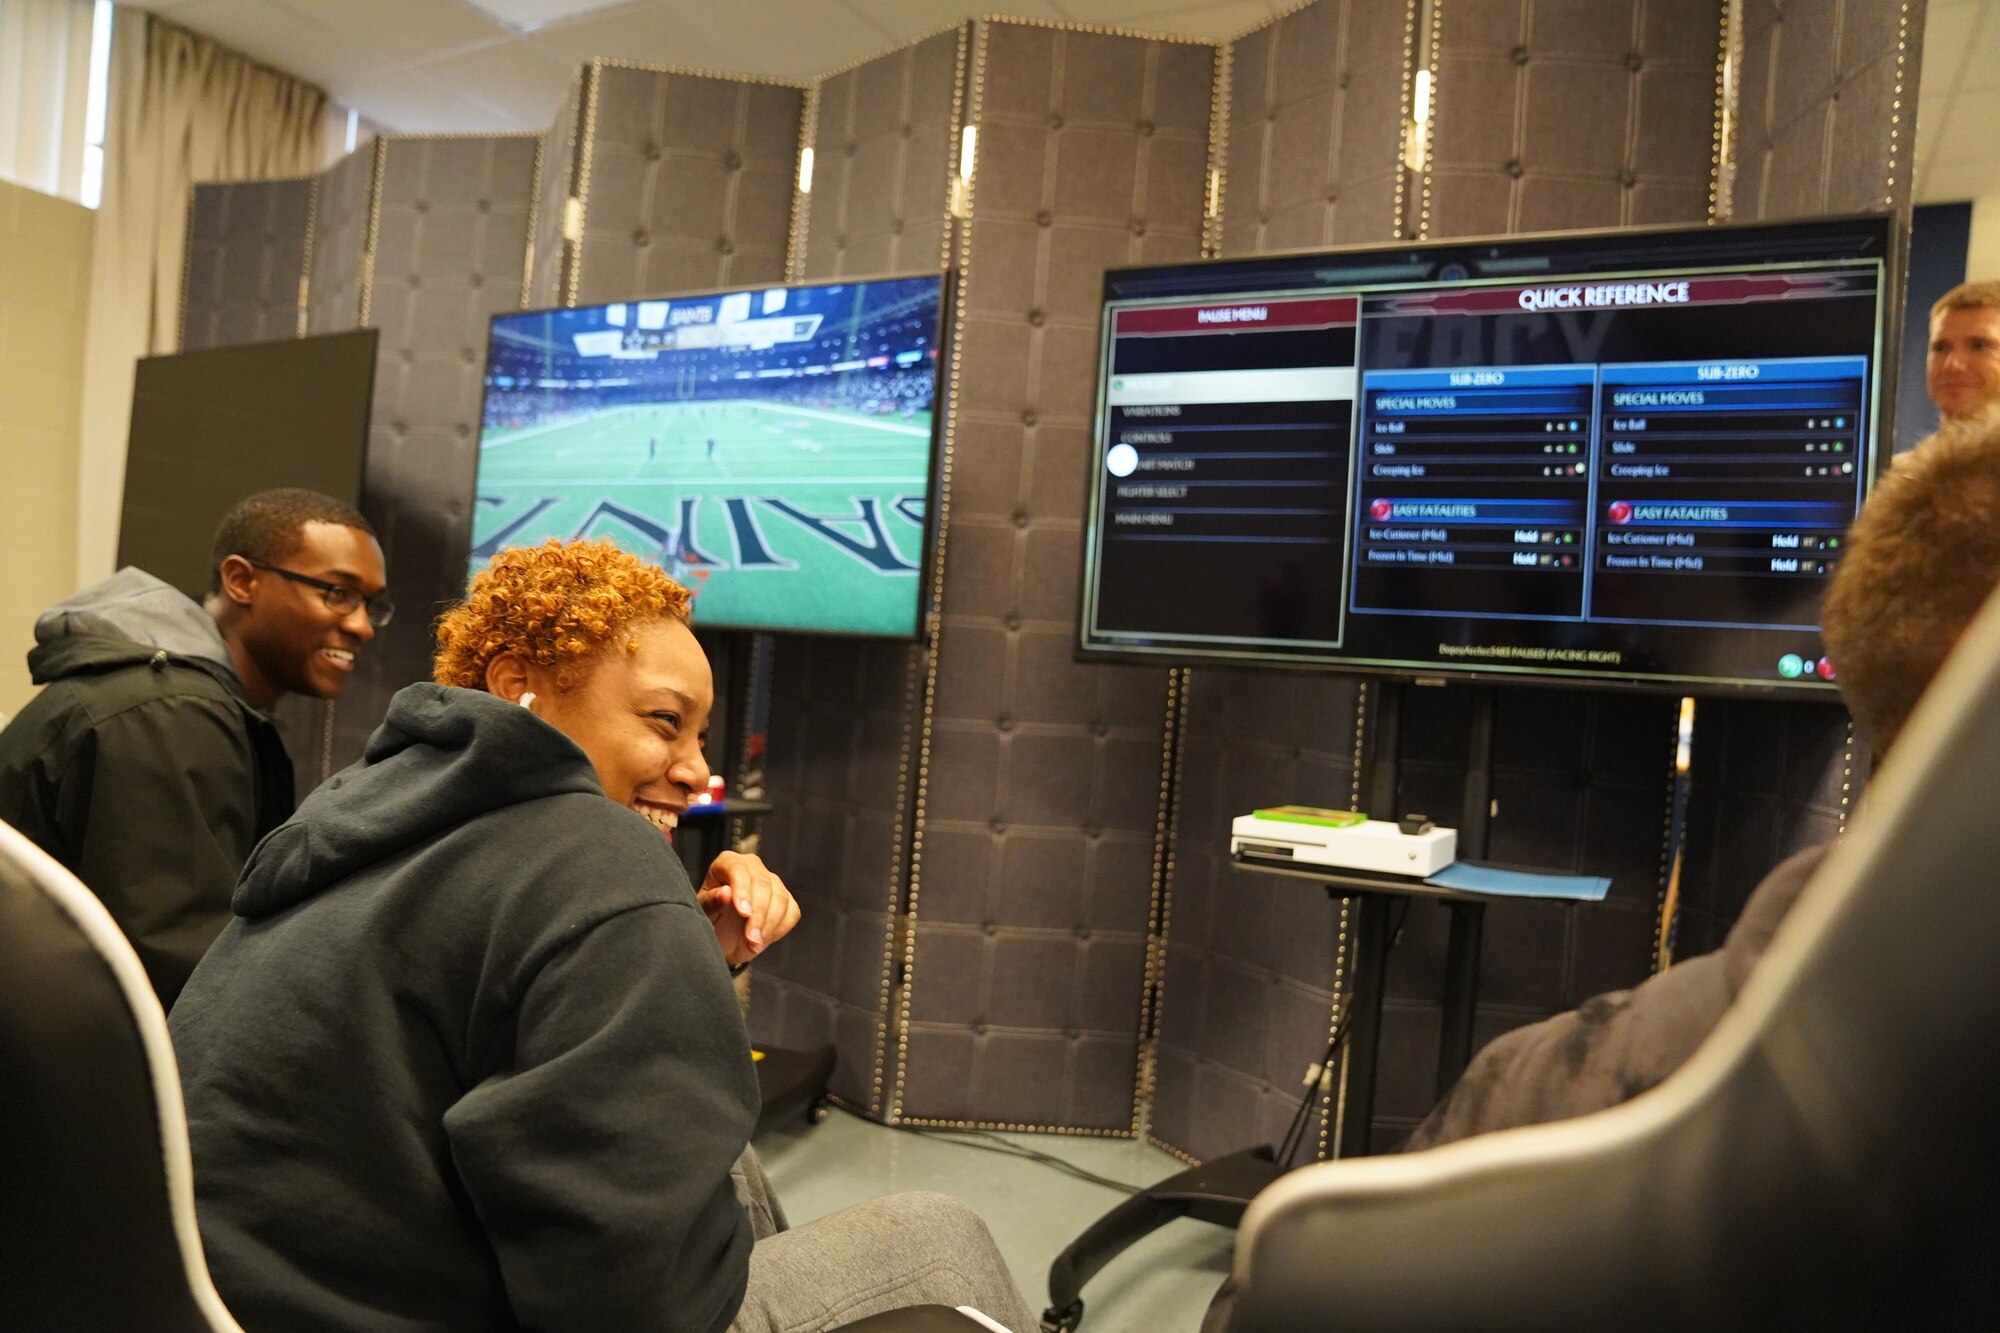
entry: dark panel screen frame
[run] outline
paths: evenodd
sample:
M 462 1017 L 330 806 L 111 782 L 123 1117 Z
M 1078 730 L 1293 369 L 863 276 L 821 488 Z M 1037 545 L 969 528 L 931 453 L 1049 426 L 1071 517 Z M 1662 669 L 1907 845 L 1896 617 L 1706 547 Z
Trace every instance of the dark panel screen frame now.
M 210 585 L 212 536 L 224 513 L 249 494 L 280 487 L 308 488 L 358 507 L 365 473 L 379 332 L 368 329 L 142 358 L 137 362 L 117 556 L 119 566 L 136 565 L 199 601 Z
M 1856 261 L 1874 270 L 1873 340 L 1867 351 L 1862 486 L 1865 491 L 1891 455 L 1887 427 L 1893 416 L 1904 228 L 1888 214 L 1781 223 L 1564 233 L 1379 246 L 1106 271 L 1096 419 L 1091 455 L 1075 656 L 1080 660 L 1312 670 L 1424 680 L 1480 680 L 1530 684 L 1586 685 L 1660 692 L 1827 698 L 1835 688 L 1831 680 L 1783 678 L 1774 669 L 1769 679 L 1684 671 L 1639 671 L 1346 657 L 1337 652 L 1270 653 L 1256 646 L 1192 642 L 1186 633 L 1161 635 L 1156 644 L 1092 633 L 1107 499 L 1111 420 L 1106 397 L 1114 376 L 1112 318 L 1120 311 L 1205 302 L 1303 301 L 1359 292 L 1361 299 L 1461 284 L 1467 289 L 1574 279 L 1598 283 L 1680 271 L 1804 270 L 1814 264 Z M 1349 529 L 1340 546 L 1339 602 L 1349 602 L 1353 585 L 1355 495 L 1341 501 Z M 1359 468 L 1363 445 L 1352 437 L 1361 423 L 1348 420 L 1350 465 Z M 1352 413 L 1362 413 L 1360 378 L 1368 363 L 1357 354 Z

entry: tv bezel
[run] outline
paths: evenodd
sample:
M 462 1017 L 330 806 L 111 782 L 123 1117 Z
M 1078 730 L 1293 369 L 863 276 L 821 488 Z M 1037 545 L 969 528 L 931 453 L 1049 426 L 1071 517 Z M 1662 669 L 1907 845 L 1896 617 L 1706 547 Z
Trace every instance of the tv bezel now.
M 698 595 L 692 605 L 691 627 L 698 632 L 834 638 L 866 642 L 927 643 L 934 632 L 937 564 L 939 557 L 939 503 L 949 412 L 955 394 L 958 358 L 952 332 L 955 327 L 956 272 L 951 268 L 917 272 L 857 275 L 795 281 L 782 278 L 755 284 L 736 283 L 708 288 L 630 296 L 584 304 L 532 307 L 491 313 L 481 364 L 479 430 L 475 443 L 468 514 L 476 514 L 494 324 L 499 320 L 653 301 L 697 300 L 748 292 L 872 284 L 935 277 L 939 283 L 938 311 L 934 343 L 938 351 L 926 470 L 926 506 L 917 569 L 918 591 L 913 627 L 909 633 L 744 624 L 704 620 Z M 465 558 L 467 587 L 473 579 L 470 527 Z
M 1866 479 L 1864 502 L 1893 458 L 1893 441 L 1882 434 L 1884 421 L 1893 421 L 1904 310 L 1902 283 L 1908 240 L 1907 220 L 1892 211 L 1815 217 L 1654 227 L 1615 227 L 1386 242 L 1107 268 L 1100 305 L 1097 374 L 1090 433 L 1072 659 L 1080 663 L 1360 676 L 1425 684 L 1513 684 L 1547 688 L 1586 688 L 1650 694 L 1768 698 L 1820 704 L 1837 700 L 1837 682 L 1818 679 L 1749 681 L 1700 676 L 1595 672 L 1578 667 L 1466 666 L 1347 661 L 1319 656 L 1286 656 L 1174 646 L 1151 650 L 1091 645 L 1087 636 L 1094 549 L 1103 491 L 1102 432 L 1105 424 L 1112 285 L 1117 275 L 1271 265 L 1320 257 L 1405 253 L 1415 255 L 1489 247 L 1527 247 L 1620 237 L 1636 240 L 1737 232 L 1835 231 L 1862 225 L 1882 241 L 1879 337 L 1873 364 L 1873 395 L 1868 416 L 1874 467 Z M 1223 285 L 1212 294 L 1217 300 L 1261 294 L 1259 288 Z M 1591 272 L 1550 268 L 1545 276 L 1559 278 Z M 1184 299 L 1210 299 L 1203 293 L 1187 293 Z M 1605 271 L 1605 279 L 1636 270 Z M 1329 285 L 1327 293 L 1355 290 Z

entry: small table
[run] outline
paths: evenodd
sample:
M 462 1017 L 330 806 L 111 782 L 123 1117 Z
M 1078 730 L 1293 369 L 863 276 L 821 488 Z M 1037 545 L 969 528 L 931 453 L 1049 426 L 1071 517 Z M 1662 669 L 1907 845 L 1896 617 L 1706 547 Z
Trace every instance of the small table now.
M 1332 895 L 1353 901 L 1352 946 L 1354 963 L 1351 996 L 1345 1016 L 1344 1096 L 1335 1133 L 1338 1158 L 1367 1155 L 1370 1141 L 1392 898 L 1425 898 L 1446 903 L 1455 912 L 1476 916 L 1486 903 L 1520 899 L 1515 895 L 1491 895 L 1444 888 L 1413 878 L 1309 866 L 1283 858 L 1237 853 L 1230 859 L 1245 869 L 1319 882 Z M 1049 1270 L 1050 1306 L 1040 1321 L 1046 1333 L 1074 1330 L 1083 1314 L 1082 1287 L 1117 1255 L 1154 1230 L 1183 1215 L 1235 1228 L 1253 1196 L 1289 1169 L 1277 1162 L 1274 1148 L 1261 1145 L 1211 1159 L 1138 1192 L 1106 1213 L 1059 1254 Z M 1477 932 L 1465 932 L 1472 942 L 1462 955 L 1448 958 L 1440 1063 L 1450 1060 L 1457 1033 L 1469 1034 L 1477 990 Z

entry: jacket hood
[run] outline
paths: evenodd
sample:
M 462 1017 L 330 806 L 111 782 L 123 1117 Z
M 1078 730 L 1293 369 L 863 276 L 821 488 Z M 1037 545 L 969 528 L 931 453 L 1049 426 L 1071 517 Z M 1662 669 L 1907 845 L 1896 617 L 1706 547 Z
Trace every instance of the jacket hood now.
M 198 659 L 223 668 L 234 679 L 228 647 L 211 615 L 199 604 L 157 577 L 129 565 L 109 578 L 85 588 L 46 609 L 35 623 L 36 646 L 27 658 L 33 680 L 40 684 L 89 670 L 100 670 L 142 660 L 162 650 L 180 657 Z
M 493 810 L 551 796 L 576 793 L 604 796 L 585 752 L 559 731 L 527 710 L 480 691 L 425 683 L 408 686 L 393 697 L 385 721 L 370 738 L 362 759 L 314 790 L 291 819 L 264 839 L 253 852 L 235 891 L 231 907 L 237 916 L 253 919 L 283 911 L 358 872 Z

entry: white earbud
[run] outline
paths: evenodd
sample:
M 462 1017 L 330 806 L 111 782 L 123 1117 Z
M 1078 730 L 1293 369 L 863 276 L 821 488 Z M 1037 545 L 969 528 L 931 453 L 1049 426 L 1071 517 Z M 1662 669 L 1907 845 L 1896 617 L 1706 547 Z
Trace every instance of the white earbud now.
M 525 708 L 531 708 L 537 696 L 532 692 L 524 692 L 518 700 L 519 705 Z

